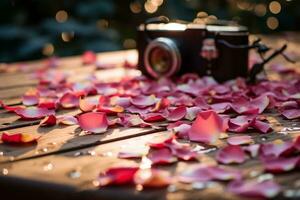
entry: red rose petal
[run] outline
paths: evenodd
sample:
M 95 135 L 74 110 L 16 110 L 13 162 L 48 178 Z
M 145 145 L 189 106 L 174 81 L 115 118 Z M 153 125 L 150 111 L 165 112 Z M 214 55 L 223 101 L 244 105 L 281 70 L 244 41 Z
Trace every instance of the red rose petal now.
M 41 136 L 31 134 L 19 133 L 13 134 L 9 134 L 5 132 L 1 135 L 1 140 L 3 143 L 10 144 L 20 144 L 33 143 L 37 141 L 37 139 Z
M 95 53 L 92 51 L 85 51 L 82 56 L 82 63 L 85 64 L 93 64 L 97 61 L 97 57 Z
M 202 142 L 211 144 L 215 142 L 219 137 L 220 134 L 223 130 L 223 121 L 221 117 L 216 113 L 213 111 L 204 111 L 199 113 L 196 119 L 193 123 L 190 130 L 189 130 L 188 134 L 191 141 Z
M 280 191 L 281 190 L 279 185 L 272 180 L 268 180 L 266 181 L 260 182 L 256 180 L 244 181 L 238 180 L 240 181 L 234 181 L 229 184 L 227 189 L 228 191 L 240 196 L 256 198 L 272 198 L 278 195 Z
M 78 121 L 79 125 L 83 130 L 88 131 L 94 133 L 102 133 L 106 131 L 108 127 L 108 121 L 105 113 L 95 112 L 87 112 L 89 113 L 85 113 L 78 116 Z
M 148 123 L 147 123 L 143 120 L 141 119 L 139 115 L 132 114 L 128 114 L 120 113 L 117 115 L 120 117 L 120 121 L 119 124 L 125 127 L 147 127 L 152 125 Z
M 9 106 L 4 104 L 3 101 L 0 100 L 0 106 L 4 108 L 6 111 L 11 112 L 15 112 L 15 110 L 22 109 L 26 108 L 23 106 Z
M 65 93 L 59 100 L 60 105 L 64 108 L 74 108 L 78 106 L 79 104 L 79 98 L 75 95 L 71 93 Z
M 252 158 L 256 157 L 258 155 L 260 146 L 259 144 L 255 144 L 251 145 L 243 147 L 243 148 L 245 151 L 246 152 L 250 154 Z
M 170 147 L 172 151 L 173 155 L 175 155 L 178 159 L 186 161 L 195 160 L 196 160 L 196 159 L 198 155 L 196 152 L 192 151 L 193 150 L 189 147 L 191 146 L 181 145 L 182 146 L 175 145 L 177 146 L 174 145 L 170 146 Z
M 154 165 L 167 164 L 173 163 L 177 161 L 176 157 L 173 156 L 172 151 L 168 148 L 163 148 L 159 149 L 151 149 L 148 154 L 147 157 L 151 162 L 153 166 Z
M 245 153 L 244 151 L 240 146 L 236 145 L 230 145 L 228 146 L 223 148 L 218 151 L 216 155 L 216 158 L 218 162 L 225 164 L 239 163 L 239 164 L 244 162 L 246 159 L 247 158 Z
M 116 185 L 120 185 L 133 184 L 134 182 L 134 176 L 136 172 L 137 172 L 139 168 L 137 167 L 113 167 L 115 168 L 111 168 L 104 172 L 99 175 L 98 179 L 100 186 Z
M 293 147 L 299 151 L 300 151 L 300 136 L 299 136 L 295 139 Z
M 253 143 L 253 141 L 251 137 L 252 136 L 234 136 L 227 139 L 228 144 L 233 145 L 240 145 Z
M 160 113 L 146 113 L 148 114 L 143 114 L 142 117 L 145 122 L 157 122 L 164 121 L 165 119 L 165 117 Z
M 115 115 L 115 114 L 124 112 L 124 108 L 120 106 L 116 105 L 117 106 L 99 106 L 98 104 L 97 111 L 107 113 L 105 114 L 111 115 Z
M 142 187 L 157 188 L 166 187 L 172 183 L 172 178 L 170 172 L 164 170 L 154 169 L 140 169 L 135 173 L 134 180 L 135 184 L 140 185 L 144 186 Z
M 45 117 L 45 116 L 54 115 L 54 111 L 53 110 L 49 110 L 45 108 L 31 107 L 27 107 L 29 108 L 22 108 L 15 110 L 15 113 L 21 117 L 23 119 L 39 119 Z
M 182 119 L 186 114 L 187 110 L 185 106 L 180 106 L 174 109 L 175 110 L 170 111 L 166 117 L 167 120 L 170 121 L 177 121 Z
M 55 115 L 48 115 L 50 116 L 46 116 L 42 121 L 41 119 L 40 126 L 52 126 L 56 125 L 56 120 L 57 122 Z

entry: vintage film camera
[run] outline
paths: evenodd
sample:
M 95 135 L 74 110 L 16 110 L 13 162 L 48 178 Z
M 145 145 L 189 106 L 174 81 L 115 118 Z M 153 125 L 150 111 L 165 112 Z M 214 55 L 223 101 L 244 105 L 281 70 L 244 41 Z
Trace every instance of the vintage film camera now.
M 221 82 L 239 77 L 247 77 L 249 81 L 254 82 L 256 75 L 263 70 L 263 66 L 270 60 L 278 54 L 282 54 L 286 48 L 286 44 L 280 49 L 273 52 L 268 58 L 264 58 L 263 54 L 271 49 L 261 43 L 259 39 L 255 41 L 250 46 L 248 43 L 249 35 L 247 27 L 238 25 L 225 21 L 216 20 L 212 23 L 208 23 L 204 24 L 180 22 L 172 23 L 165 17 L 158 17 L 147 20 L 145 24 L 141 24 L 138 28 L 137 39 L 137 46 L 139 54 L 138 62 L 138 66 L 142 72 L 146 75 L 156 79 L 163 77 L 171 77 L 185 73 L 196 73 L 202 76 L 208 75 L 214 77 L 217 81 Z M 248 51 L 253 48 L 256 49 L 262 59 L 262 62 L 255 64 L 249 72 L 248 69 Z

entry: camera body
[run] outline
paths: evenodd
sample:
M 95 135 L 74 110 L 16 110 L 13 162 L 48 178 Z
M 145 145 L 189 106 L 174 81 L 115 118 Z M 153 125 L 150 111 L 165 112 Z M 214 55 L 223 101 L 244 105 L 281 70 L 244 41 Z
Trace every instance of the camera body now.
M 138 27 L 137 40 L 137 46 L 139 55 L 138 62 L 139 69 L 146 75 L 152 78 L 171 77 L 187 73 L 196 73 L 202 76 L 208 75 L 214 77 L 217 81 L 221 82 L 239 77 L 247 77 L 248 71 L 248 48 L 234 48 L 234 46 L 248 46 L 248 40 L 249 34 L 247 28 L 242 26 L 220 25 L 191 24 L 173 23 L 151 23 L 147 25 L 143 24 Z

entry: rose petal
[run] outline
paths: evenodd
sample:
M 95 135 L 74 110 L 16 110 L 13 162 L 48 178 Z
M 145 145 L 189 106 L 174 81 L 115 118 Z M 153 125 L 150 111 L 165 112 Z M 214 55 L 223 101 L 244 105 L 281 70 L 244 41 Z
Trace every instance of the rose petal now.
M 37 95 L 23 95 L 22 100 L 23 105 L 28 106 L 32 106 L 38 104 L 39 100 L 39 96 Z
M 253 141 L 251 137 L 251 136 L 234 136 L 227 139 L 228 144 L 233 145 L 241 145 L 253 143 Z
M 186 108 L 186 112 L 185 119 L 190 120 L 190 121 L 194 120 L 200 111 L 201 111 L 203 110 L 199 107 L 188 107 L 190 108 Z
M 284 141 L 277 139 L 279 140 L 276 140 L 271 143 L 261 144 L 259 150 L 262 156 L 267 157 L 273 157 L 286 156 L 292 153 L 294 149 L 293 148 L 294 145 L 292 141 Z
M 79 100 L 79 107 L 81 111 L 85 112 L 89 112 L 95 109 L 96 105 L 92 103 L 90 103 L 87 99 L 81 98 Z
M 154 169 L 140 169 L 135 173 L 134 180 L 135 184 L 140 185 L 144 186 L 142 187 L 156 188 L 165 187 L 172 183 L 172 178 L 170 172 L 164 170 Z
M 152 165 L 156 165 L 167 164 L 173 163 L 177 161 L 176 157 L 174 157 L 170 149 L 168 148 L 163 148 L 159 149 L 151 149 L 147 155 L 147 158 L 151 161 Z
M 85 113 L 78 116 L 78 121 L 79 125 L 83 130 L 88 131 L 94 133 L 102 133 L 106 131 L 108 127 L 108 121 L 105 113 L 95 112 L 87 112 L 89 113 Z
M 78 106 L 79 104 L 79 98 L 75 95 L 71 93 L 65 93 L 59 100 L 60 105 L 64 108 L 74 108 Z
M 142 118 L 145 122 L 157 122 L 164 121 L 165 119 L 165 117 L 160 113 L 146 113 L 148 114 L 144 114 L 143 113 Z
M 56 120 L 57 122 L 55 115 L 48 115 L 50 116 L 46 116 L 42 121 L 41 119 L 40 126 L 52 126 L 56 125 Z
M 64 116 L 62 116 L 57 118 L 58 124 L 67 125 L 77 125 L 78 123 L 77 117 L 76 119 L 74 116 L 66 115 Z
M 120 121 L 119 124 L 125 127 L 147 127 L 152 125 L 148 123 L 147 123 L 143 120 L 141 119 L 139 115 L 132 114 L 128 114 L 120 113 L 117 115 L 120 117 Z
M 100 174 L 98 178 L 99 184 L 101 186 L 116 185 L 120 185 L 133 184 L 134 182 L 134 176 L 136 172 L 137 172 L 139 168 L 137 167 L 115 167 L 107 170 L 103 173 Z
M 216 113 L 213 111 L 204 111 L 199 113 L 196 119 L 193 123 L 190 130 L 189 130 L 188 134 L 191 141 L 202 142 L 210 144 L 215 143 L 217 139 L 218 139 L 220 134 L 223 130 L 223 121 L 221 117 Z
M 168 114 L 166 117 L 167 120 L 170 121 L 177 121 L 182 119 L 186 114 L 187 110 L 185 106 L 180 106 L 176 108 L 170 112 Z
M 107 113 L 105 114 L 111 115 L 115 115 L 115 114 L 124 112 L 124 108 L 120 106 L 116 105 L 117 106 L 99 106 L 97 107 L 97 111 Z
M 251 124 L 252 127 L 258 130 L 263 133 L 266 133 L 272 130 L 271 126 L 267 123 L 261 121 L 257 119 Z
M 240 196 L 258 198 L 272 198 L 278 195 L 280 191 L 281 190 L 279 185 L 272 180 L 268 180 L 261 182 L 260 182 L 256 180 L 244 181 L 238 180 L 240 181 L 234 181 L 229 184 L 227 189 L 228 191 Z
M 232 180 L 237 180 L 241 179 L 242 175 L 242 173 L 238 170 L 226 167 L 218 166 L 208 166 L 201 164 L 200 164 L 189 167 L 179 174 L 178 179 L 181 182 L 187 183 L 200 182 L 205 182 L 215 180 L 225 181 Z
M 260 146 L 259 144 L 255 144 L 251 145 L 243 147 L 243 148 L 245 151 L 246 152 L 250 154 L 252 158 L 256 157 L 258 154 Z
M 149 95 L 151 96 L 138 96 L 131 99 L 131 103 L 136 106 L 142 108 L 149 106 L 151 106 L 155 104 L 157 100 L 155 96 L 153 95 Z
M 272 157 L 266 158 L 262 158 L 261 160 L 263 164 L 265 171 L 273 173 L 280 173 L 289 171 L 294 170 L 300 160 L 300 156 L 296 156 L 298 157 L 289 158 L 279 157 L 281 158 Z
M 9 106 L 3 103 L 4 102 L 0 100 L 0 106 L 4 108 L 6 111 L 11 112 L 15 112 L 15 110 L 22 109 L 26 108 L 23 106 Z
M 228 125 L 228 130 L 232 132 L 245 132 L 251 125 L 255 119 L 255 116 L 251 115 L 242 115 L 235 118 L 229 120 Z
M 239 163 L 239 164 L 244 162 L 246 159 L 247 158 L 245 153 L 243 149 L 240 146 L 236 145 L 229 145 L 219 150 L 216 155 L 216 158 L 218 162 L 225 164 Z
M 31 107 L 27 107 L 29 108 L 22 108 L 15 110 L 15 113 L 21 117 L 23 119 L 39 119 L 45 117 L 45 116 L 54 115 L 54 111 L 53 110 L 49 110 L 45 108 Z
M 33 143 L 37 141 L 37 139 L 41 136 L 31 134 L 19 133 L 13 134 L 9 134 L 6 132 L 5 132 L 1 135 L 1 139 L 3 143 L 10 144 L 20 144 Z
M 288 109 L 281 112 L 281 113 L 285 118 L 289 119 L 293 119 L 300 118 L 300 109 Z
M 93 64 L 97 61 L 97 57 L 95 53 L 92 51 L 85 51 L 82 56 L 81 59 L 82 59 L 82 63 L 85 64 Z

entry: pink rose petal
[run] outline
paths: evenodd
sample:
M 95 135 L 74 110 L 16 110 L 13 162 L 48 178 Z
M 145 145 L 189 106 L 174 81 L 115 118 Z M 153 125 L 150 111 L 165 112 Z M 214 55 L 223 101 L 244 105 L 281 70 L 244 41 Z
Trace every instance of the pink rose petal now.
M 255 116 L 251 115 L 250 116 L 246 115 L 242 115 L 235 118 L 229 120 L 228 125 L 228 130 L 232 132 L 236 132 L 240 133 L 241 132 L 245 132 L 251 125 L 255 119 Z
M 177 161 L 176 157 L 173 156 L 172 151 L 168 148 L 162 148 L 160 149 L 151 149 L 148 154 L 147 157 L 150 161 L 151 160 L 152 165 L 160 165 L 169 164 L 173 163 Z
M 157 101 L 155 96 L 153 95 L 149 95 L 151 96 L 138 96 L 131 99 L 131 103 L 136 106 L 142 108 L 149 106 L 151 106 L 155 104 L 156 102 Z
M 256 157 L 258 155 L 260 146 L 259 144 L 254 144 L 247 146 L 243 147 L 244 151 L 250 154 L 252 158 Z
M 266 157 L 273 157 L 286 156 L 290 155 L 293 151 L 294 149 L 294 145 L 292 141 L 288 141 L 276 140 L 271 143 L 261 144 L 260 147 L 260 155 Z
M 78 123 L 77 117 L 76 119 L 74 116 L 66 115 L 64 116 L 62 116 L 57 118 L 58 124 L 67 125 L 77 125 Z
M 221 163 L 226 164 L 239 163 L 237 164 L 243 163 L 246 159 L 247 157 L 244 151 L 240 146 L 236 145 L 230 145 L 221 149 L 217 152 L 216 157 L 217 161 Z
M 281 112 L 281 113 L 285 118 L 289 119 L 293 119 L 300 118 L 300 109 L 288 109 Z
M 272 130 L 271 126 L 267 123 L 261 121 L 257 119 L 252 123 L 252 127 L 258 130 L 263 133 L 266 133 Z
M 142 118 L 145 122 L 157 122 L 164 121 L 165 119 L 165 117 L 160 113 L 146 113 L 148 114 L 144 114 L 143 113 Z
M 28 106 L 32 106 L 38 104 L 39 100 L 39 96 L 37 95 L 23 95 L 22 100 L 23 105 Z
M 220 134 L 223 130 L 223 121 L 221 117 L 216 113 L 213 111 L 204 111 L 199 113 L 196 119 L 193 123 L 190 130 L 189 130 L 188 134 L 191 141 L 202 142 L 210 144 L 215 143 L 217 139 L 218 139 Z
M 21 117 L 23 119 L 30 119 L 28 120 L 35 119 L 39 119 L 49 115 L 54 115 L 54 111 L 53 110 L 49 110 L 45 108 L 31 107 L 27 107 L 29 108 L 22 108 L 15 110 L 15 113 Z
M 85 51 L 82 56 L 82 63 L 85 64 L 93 64 L 97 61 L 97 57 L 95 53 L 92 51 Z
M 237 180 L 241 179 L 242 175 L 242 173 L 238 170 L 227 167 L 217 166 L 208 166 L 200 164 L 189 167 L 179 174 L 178 178 L 180 182 L 188 183 L 199 182 L 203 182 L 215 180 L 226 181 L 233 180 Z
M 243 181 L 239 180 L 240 181 L 234 181 L 229 184 L 227 189 L 228 191 L 237 195 L 245 197 L 260 198 L 272 198 L 278 195 L 281 189 L 279 185 L 272 180 L 268 180 L 261 182 L 259 182 L 256 180 Z
M 282 157 L 278 158 L 274 157 L 267 158 L 263 158 L 261 159 L 263 163 L 264 168 L 267 172 L 276 173 L 280 173 L 290 171 L 296 168 L 296 167 L 300 160 L 300 156 L 296 156 L 298 157 L 286 158 Z
M 105 113 L 95 112 L 87 112 L 89 113 L 85 113 L 78 116 L 78 121 L 79 125 L 83 130 L 94 133 L 102 133 L 106 131 L 108 127 L 108 121 Z
M 253 141 L 251 137 L 252 136 L 248 136 L 247 135 L 243 136 L 237 136 L 229 137 L 227 140 L 228 144 L 233 145 L 241 145 L 253 143 Z
M 85 112 L 89 112 L 95 109 L 96 107 L 96 105 L 90 102 L 86 99 L 82 98 L 80 98 L 79 101 L 79 107 L 81 111 Z
M 71 93 L 65 93 L 59 100 L 60 105 L 64 108 L 74 108 L 78 106 L 79 104 L 79 98 L 75 95 Z

